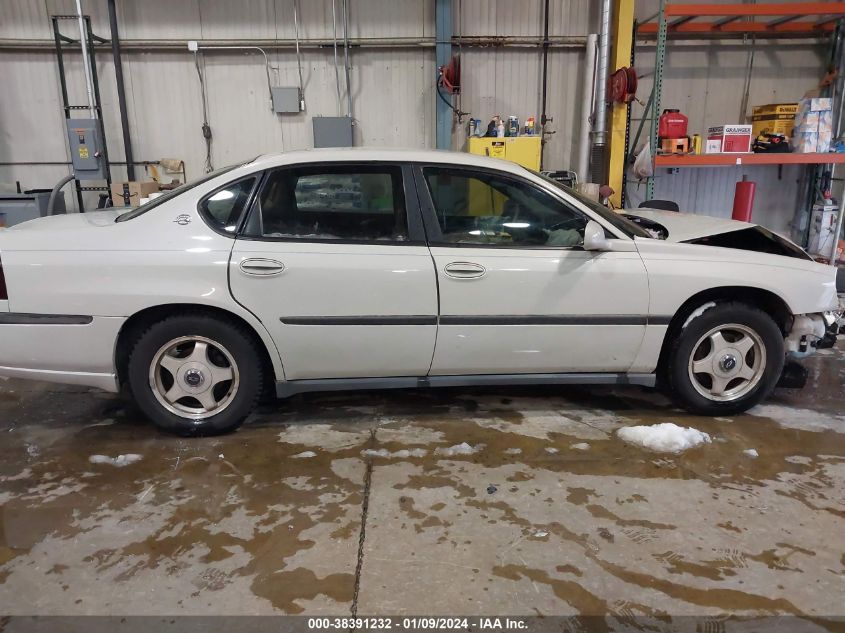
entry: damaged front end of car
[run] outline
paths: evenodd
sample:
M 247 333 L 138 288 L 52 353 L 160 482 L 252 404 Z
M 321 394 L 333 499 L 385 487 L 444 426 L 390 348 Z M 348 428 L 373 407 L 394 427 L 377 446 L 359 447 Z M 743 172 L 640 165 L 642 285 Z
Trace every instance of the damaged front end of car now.
M 838 335 L 843 327 L 843 311 L 841 310 L 815 314 L 795 315 L 791 330 L 784 340 L 787 357 L 777 386 L 781 388 L 800 389 L 805 386 L 810 372 L 799 361 L 821 349 L 832 348 L 836 343 Z

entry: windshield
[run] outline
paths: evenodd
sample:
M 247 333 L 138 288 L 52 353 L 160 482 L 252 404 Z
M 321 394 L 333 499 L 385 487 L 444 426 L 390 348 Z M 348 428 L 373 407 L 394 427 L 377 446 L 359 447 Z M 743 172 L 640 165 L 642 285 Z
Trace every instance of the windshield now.
M 540 177 L 545 181 L 575 198 L 590 209 L 627 236 L 631 238 L 637 237 L 652 238 L 652 235 L 623 216 L 567 186 L 534 170 L 528 170 L 533 174 Z
M 197 180 L 182 185 L 164 193 L 154 199 L 127 212 L 122 214 L 116 218 L 115 222 L 123 222 L 133 219 L 199 185 L 228 172 L 246 163 L 233 165 L 219 169 L 209 173 Z

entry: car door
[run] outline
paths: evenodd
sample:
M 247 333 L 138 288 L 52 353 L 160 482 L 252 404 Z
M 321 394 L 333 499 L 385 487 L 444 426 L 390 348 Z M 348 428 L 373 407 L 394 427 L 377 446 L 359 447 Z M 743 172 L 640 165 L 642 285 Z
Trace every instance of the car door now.
M 425 376 L 430 365 L 436 334 L 437 296 L 435 273 L 425 241 L 410 169 L 396 164 L 352 163 L 326 163 L 280 167 L 266 173 L 243 230 L 236 241 L 230 260 L 230 284 L 234 298 L 261 319 L 277 343 L 287 380 L 330 378 L 405 376 Z
M 644 336 L 649 299 L 647 272 L 632 242 L 626 241 L 627 252 L 587 252 L 582 248 L 584 227 L 589 219 L 582 209 L 525 178 L 494 170 L 454 166 L 433 165 L 414 168 L 439 285 L 440 321 L 430 375 L 588 372 L 625 372 L 632 364 Z

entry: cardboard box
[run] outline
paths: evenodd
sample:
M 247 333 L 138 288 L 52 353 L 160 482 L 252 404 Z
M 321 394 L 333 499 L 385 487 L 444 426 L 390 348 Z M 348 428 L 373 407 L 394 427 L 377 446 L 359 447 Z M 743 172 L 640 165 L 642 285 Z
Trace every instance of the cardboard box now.
M 113 206 L 118 207 L 126 206 L 137 207 L 141 198 L 146 197 L 151 193 L 158 192 L 160 189 L 159 183 L 152 181 L 147 182 L 131 181 L 126 182 L 113 182 L 111 185 L 111 191 Z M 127 205 L 124 195 L 125 191 L 128 195 L 129 201 Z
M 722 126 L 712 127 L 708 128 L 707 140 L 705 149 L 706 153 L 747 153 L 751 151 L 752 135 L 752 125 L 724 125 Z
M 798 103 L 788 103 L 786 104 L 770 104 L 758 106 L 754 106 L 752 112 L 752 133 L 755 138 L 763 133 L 778 134 L 784 135 L 788 137 L 792 137 L 795 120 L 799 105 Z
M 828 98 L 807 98 L 800 101 L 795 120 L 792 142 L 793 150 L 798 153 L 825 153 L 829 151 L 832 135 L 832 100 Z

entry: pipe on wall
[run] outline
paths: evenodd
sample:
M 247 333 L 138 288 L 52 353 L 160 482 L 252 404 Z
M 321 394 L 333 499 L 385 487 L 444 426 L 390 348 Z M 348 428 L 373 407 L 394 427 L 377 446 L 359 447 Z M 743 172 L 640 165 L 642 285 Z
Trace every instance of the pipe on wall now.
M 502 49 L 515 48 L 535 48 L 543 45 L 543 38 L 532 36 L 483 36 L 456 36 L 444 41 L 437 38 L 425 37 L 359 38 L 349 38 L 349 46 L 357 48 L 434 48 L 439 44 L 459 45 L 469 47 Z M 237 39 L 229 40 L 207 39 L 198 41 L 199 47 L 218 47 L 240 46 L 259 47 L 267 50 L 296 49 L 297 39 Z M 149 52 L 158 50 L 188 52 L 185 39 L 123 39 L 121 43 L 121 50 Z M 55 43 L 53 39 L 34 39 L 0 38 L 0 50 L 55 50 Z M 586 43 L 586 36 L 549 36 L 548 41 L 549 48 L 582 48 Z M 300 48 L 304 48 L 325 51 L 332 46 L 332 39 L 312 38 L 299 40 Z M 95 49 L 102 44 L 95 41 L 93 45 Z
M 590 142 L 592 127 L 596 67 L 596 50 L 598 39 L 598 34 L 589 34 L 587 39 L 583 80 L 582 85 L 582 95 L 581 124 L 578 149 L 578 155 L 576 171 L 579 179 L 584 181 L 588 179 L 589 168 Z
M 596 79 L 595 115 L 593 129 L 593 146 L 591 168 L 591 181 L 603 185 L 606 181 L 605 148 L 607 144 L 607 88 L 609 77 L 611 22 L 611 6 L 612 0 L 602 0 L 601 21 Z
M 349 36 L 348 34 L 349 28 L 349 5 L 348 0 L 342 0 L 343 21 L 344 57 L 345 81 L 346 93 L 347 109 L 346 116 L 353 119 L 353 109 L 350 82 Z
M 81 4 L 81 0 L 76 0 L 77 17 L 80 35 L 80 42 L 82 58 L 90 115 L 91 119 L 98 119 L 97 113 L 92 74 L 90 64 L 94 61 L 89 59 L 88 48 L 89 43 L 86 31 L 84 17 Z
M 125 156 L 127 167 L 127 179 L 131 181 L 135 180 L 135 174 L 133 162 L 133 154 L 129 126 L 124 82 L 118 26 L 115 0 L 108 0 L 108 7 L 112 53 L 114 62 L 118 101 Z
M 435 0 L 435 29 L 436 33 L 434 91 L 439 91 L 439 69 L 448 63 L 452 55 L 452 36 L 453 32 L 452 15 L 452 0 Z M 435 123 L 436 131 L 436 149 L 451 149 L 452 143 L 452 111 L 448 102 L 444 98 L 436 99 Z

